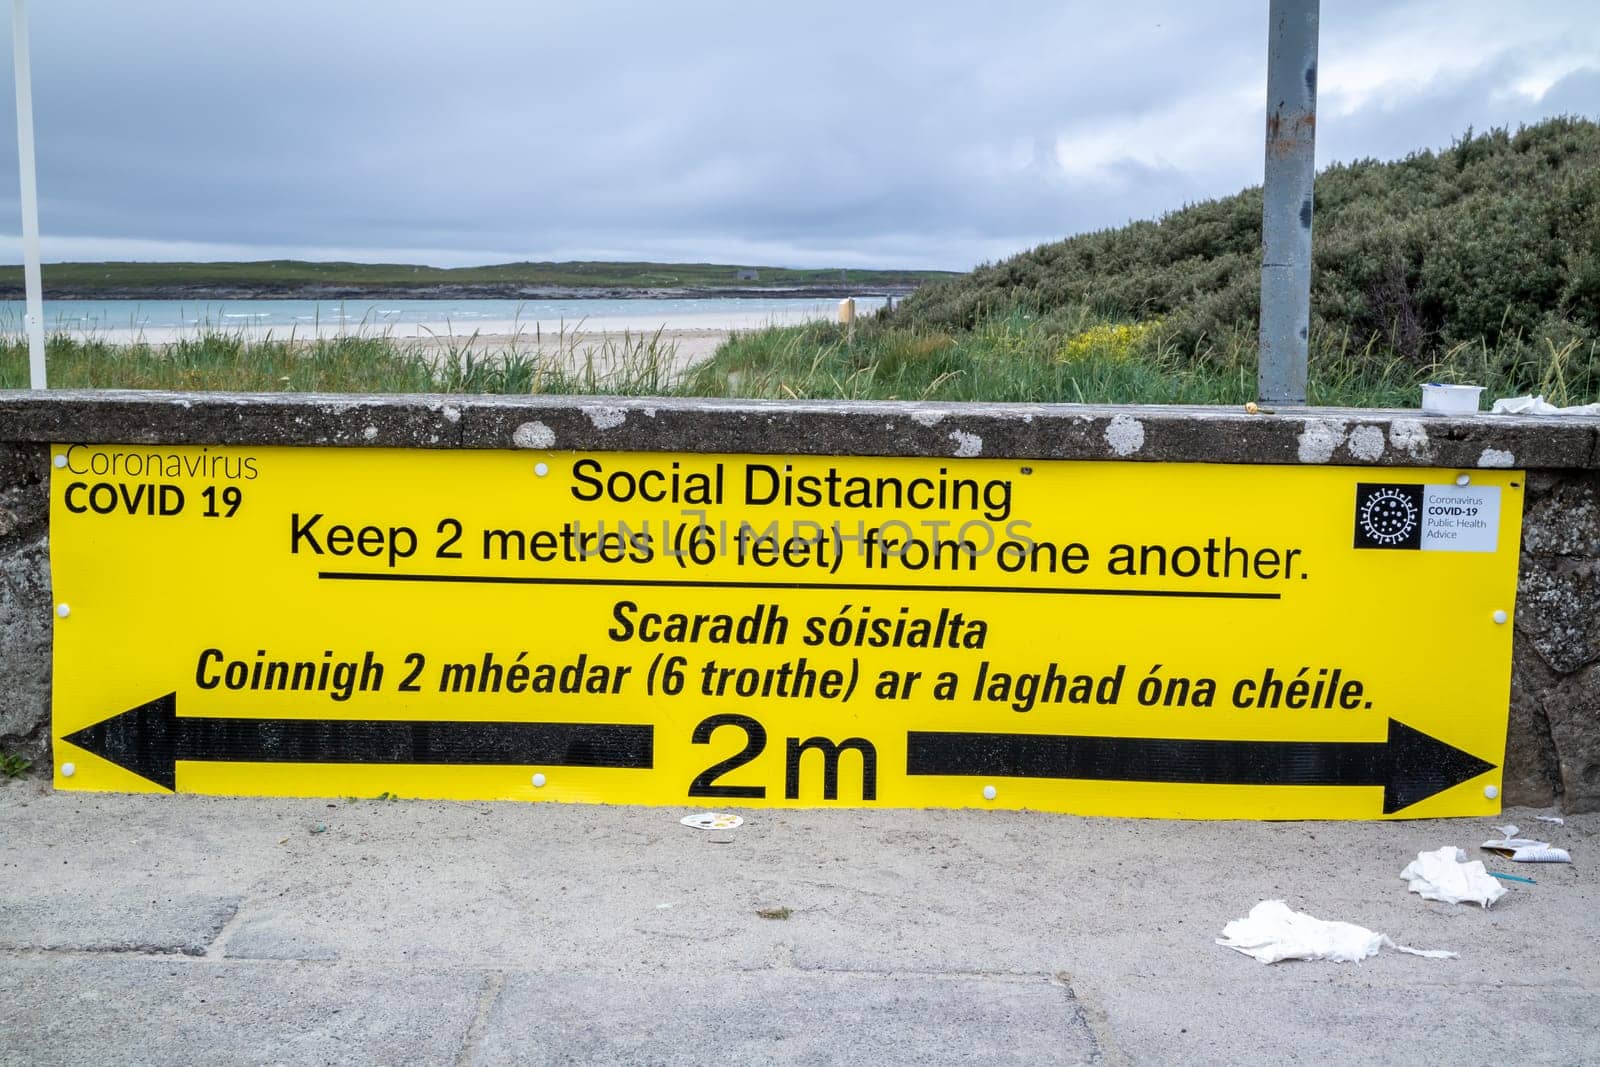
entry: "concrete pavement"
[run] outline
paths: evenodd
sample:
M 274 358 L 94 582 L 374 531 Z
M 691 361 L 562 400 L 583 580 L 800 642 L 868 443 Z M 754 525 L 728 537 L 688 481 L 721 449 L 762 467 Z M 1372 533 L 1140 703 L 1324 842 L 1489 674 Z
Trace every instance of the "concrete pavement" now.
M 1517 809 L 1500 819 L 1357 824 L 1121 821 L 1011 812 L 744 811 L 745 826 L 718 834 L 679 826 L 684 809 L 357 800 L 261 800 L 54 793 L 44 781 L 0 784 L 0 1063 L 323 1064 L 970 1062 L 997 1063 L 1580 1063 L 1600 1061 L 1600 897 L 1590 870 L 1600 816 L 1577 816 L 1554 828 Z M 1270 897 L 1322 918 L 1355 921 L 1411 946 L 1457 950 L 1461 959 L 1435 962 L 1387 951 L 1361 965 L 1292 962 L 1268 967 L 1213 944 L 1223 925 Z M 1417 851 L 1457 843 L 1496 869 L 1533 877 L 1489 910 L 1421 901 L 1396 876 Z M 1572 866 L 1514 865 L 1476 850 L 1506 820 L 1572 849 Z

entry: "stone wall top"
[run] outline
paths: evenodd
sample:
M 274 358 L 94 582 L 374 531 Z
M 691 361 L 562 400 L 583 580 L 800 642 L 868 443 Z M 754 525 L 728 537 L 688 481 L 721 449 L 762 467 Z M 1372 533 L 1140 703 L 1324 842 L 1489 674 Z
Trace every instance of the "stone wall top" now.
M 0 391 L 0 441 L 109 443 L 707 452 L 1338 465 L 1600 469 L 1600 417 L 1428 416 L 1413 410 L 1290 408 L 1250 415 L 1241 407 L 1121 406 L 880 402 L 785 402 L 709 399 L 527 396 L 246 394 L 135 391 Z

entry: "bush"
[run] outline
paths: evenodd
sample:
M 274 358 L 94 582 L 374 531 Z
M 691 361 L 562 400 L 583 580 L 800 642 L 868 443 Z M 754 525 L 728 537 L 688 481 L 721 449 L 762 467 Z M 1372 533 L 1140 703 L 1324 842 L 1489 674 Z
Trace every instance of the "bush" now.
M 1317 179 L 1313 263 L 1313 349 L 1365 350 L 1379 363 L 1395 360 L 1420 371 L 1473 344 L 1495 352 L 1513 378 L 1532 385 L 1554 372 L 1594 381 L 1593 354 L 1600 339 L 1600 126 L 1585 119 L 1557 118 L 1512 133 L 1502 129 L 1464 136 L 1445 152 L 1423 151 L 1397 162 L 1360 161 L 1328 168 Z M 1254 188 L 1223 199 L 1195 204 L 1161 218 L 1050 243 L 958 278 L 928 285 L 906 300 L 893 316 L 898 327 L 954 333 L 1020 310 L 1047 317 L 1073 308 L 1112 322 L 1162 321 L 1164 343 L 1191 359 L 1216 362 L 1222 338 L 1230 349 L 1258 328 L 1262 190 Z

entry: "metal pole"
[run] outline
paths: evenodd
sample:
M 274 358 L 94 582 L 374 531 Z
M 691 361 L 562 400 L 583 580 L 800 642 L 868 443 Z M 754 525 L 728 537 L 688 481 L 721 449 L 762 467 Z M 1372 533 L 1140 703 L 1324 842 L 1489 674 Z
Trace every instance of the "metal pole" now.
M 1280 404 L 1305 404 L 1306 394 L 1312 229 L 1319 0 L 1270 0 L 1260 323 L 1259 399 Z
M 31 78 L 26 0 L 13 0 L 13 32 L 15 83 L 26 301 L 26 324 L 29 348 L 30 383 L 31 389 L 44 389 L 46 385 L 45 346 L 43 324 L 41 266 L 31 87 Z

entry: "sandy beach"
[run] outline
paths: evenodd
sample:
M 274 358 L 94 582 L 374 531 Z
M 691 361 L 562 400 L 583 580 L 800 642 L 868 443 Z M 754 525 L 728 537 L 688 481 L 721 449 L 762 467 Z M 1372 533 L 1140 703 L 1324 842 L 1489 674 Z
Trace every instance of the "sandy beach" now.
M 692 327 L 647 329 L 607 322 L 607 329 L 522 328 L 514 326 L 459 332 L 427 329 L 351 330 L 342 335 L 386 339 L 398 355 L 421 354 L 437 365 L 470 357 L 493 360 L 506 356 L 535 361 L 547 371 L 587 377 L 592 373 L 599 383 L 615 376 L 637 378 L 653 370 L 664 386 L 711 356 L 737 331 L 725 328 Z M 95 333 L 93 339 L 116 345 L 145 344 L 161 350 L 196 338 L 195 330 L 184 328 L 156 327 L 134 331 L 112 330 Z M 235 330 L 252 342 L 286 342 L 303 351 L 341 335 L 338 330 L 306 331 L 242 327 Z
M 483 360 L 509 355 L 538 364 L 541 373 L 579 376 L 592 389 L 611 379 L 646 388 L 666 388 L 690 368 L 706 360 L 733 335 L 820 321 L 833 321 L 839 301 L 809 297 L 764 296 L 742 298 L 417 299 L 327 301 L 285 298 L 215 302 L 188 300 L 46 300 L 46 332 L 109 345 L 146 345 L 158 350 L 215 336 L 232 345 L 285 344 L 302 351 L 341 336 L 380 342 L 398 355 L 423 355 L 438 366 L 470 356 Z M 21 309 L 0 302 L 0 332 L 20 330 Z M 880 295 L 858 297 L 857 315 L 870 315 L 886 302 Z

